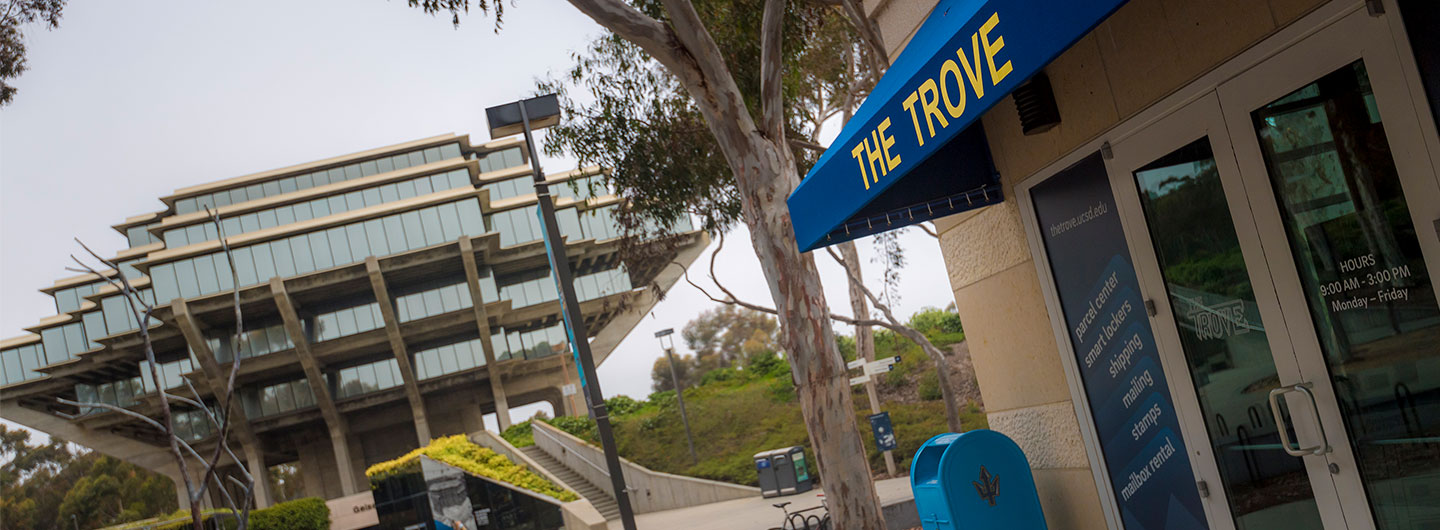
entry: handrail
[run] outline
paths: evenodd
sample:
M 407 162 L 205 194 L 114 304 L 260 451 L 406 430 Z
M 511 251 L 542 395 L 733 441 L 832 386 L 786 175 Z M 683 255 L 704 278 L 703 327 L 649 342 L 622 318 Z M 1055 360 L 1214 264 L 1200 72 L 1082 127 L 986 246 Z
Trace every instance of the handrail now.
M 570 449 L 569 452 L 573 454 L 582 461 L 599 472 L 606 477 L 610 477 L 609 473 L 606 469 L 599 466 L 592 462 L 577 451 Z M 546 432 L 542 429 L 537 430 L 532 427 L 532 431 L 541 432 L 552 439 L 555 443 L 565 446 L 562 440 L 554 434 Z

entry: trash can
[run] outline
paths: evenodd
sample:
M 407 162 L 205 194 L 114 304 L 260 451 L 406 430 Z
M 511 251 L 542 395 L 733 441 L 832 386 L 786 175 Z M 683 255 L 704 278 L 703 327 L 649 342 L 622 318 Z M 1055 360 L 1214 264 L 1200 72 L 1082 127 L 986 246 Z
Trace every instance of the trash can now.
M 759 486 L 762 491 L 762 496 L 765 498 L 780 496 L 780 493 L 775 469 L 770 459 L 770 455 L 776 451 L 765 451 L 755 454 L 753 457 L 757 472 Z
M 760 488 L 764 497 L 771 497 L 796 494 L 813 490 L 813 480 L 806 467 L 806 459 L 803 447 L 794 446 L 754 454 Z
M 960 434 L 952 433 L 935 436 L 922 445 L 913 458 L 910 477 L 915 504 L 924 530 L 954 530 L 962 528 L 960 521 L 964 521 L 964 528 L 1000 528 L 1008 530 L 1046 530 L 1046 525 L 1030 468 L 1024 454 L 1012 440 L 1000 433 L 981 429 Z

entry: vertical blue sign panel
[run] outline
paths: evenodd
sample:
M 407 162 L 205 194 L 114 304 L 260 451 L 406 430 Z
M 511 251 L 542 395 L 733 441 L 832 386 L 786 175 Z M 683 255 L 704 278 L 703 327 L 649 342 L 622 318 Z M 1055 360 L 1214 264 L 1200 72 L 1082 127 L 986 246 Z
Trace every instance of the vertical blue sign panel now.
M 547 256 L 550 267 L 552 280 L 556 281 L 556 290 L 561 306 L 561 316 L 582 390 L 586 388 L 587 383 L 576 342 L 576 336 L 572 327 L 562 285 L 555 271 L 557 255 L 561 259 L 567 259 L 564 248 L 563 241 L 556 242 L 551 240 L 548 228 L 545 222 L 543 211 L 537 207 L 536 214 L 542 228 L 542 237 L 547 250 Z M 589 392 L 582 392 L 586 397 L 587 405 L 589 402 Z
M 1204 530 L 1206 525 L 1193 474 L 1147 316 L 1102 158 L 1096 153 L 1031 189 L 1033 204 L 1057 288 L 1069 340 L 1073 344 L 1077 362 L 1124 527 L 1128 530 Z
M 889 451 L 893 450 L 897 447 L 897 443 L 890 416 L 888 412 L 882 412 L 868 416 L 878 451 Z

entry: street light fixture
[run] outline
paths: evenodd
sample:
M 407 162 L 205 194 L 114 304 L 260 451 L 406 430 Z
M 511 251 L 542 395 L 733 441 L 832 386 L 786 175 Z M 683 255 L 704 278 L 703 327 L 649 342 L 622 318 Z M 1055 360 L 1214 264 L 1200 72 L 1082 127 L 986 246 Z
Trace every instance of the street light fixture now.
M 573 276 L 556 219 L 554 204 L 537 157 L 531 130 L 557 125 L 560 117 L 557 95 L 549 94 L 488 108 L 486 114 L 492 139 L 523 133 L 530 162 L 549 262 L 560 292 L 563 319 L 580 374 L 581 383 L 591 415 L 595 420 L 624 530 L 636 530 L 636 524 L 605 403 L 587 338 L 588 334 L 573 283 Z
M 663 350 L 666 354 L 678 403 L 690 454 L 692 458 L 692 463 L 698 463 L 698 458 L 693 441 L 693 435 L 689 424 L 683 399 L 683 388 L 677 375 L 676 362 L 674 357 L 673 328 L 668 328 L 655 333 L 655 337 L 659 340 Z M 667 347 L 667 338 L 669 343 Z

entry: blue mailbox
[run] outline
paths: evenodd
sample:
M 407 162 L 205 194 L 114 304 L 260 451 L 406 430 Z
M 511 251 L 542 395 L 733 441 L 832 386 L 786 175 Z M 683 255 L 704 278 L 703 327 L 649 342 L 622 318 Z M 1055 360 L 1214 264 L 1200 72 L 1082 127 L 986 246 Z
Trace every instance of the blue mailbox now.
M 1030 468 L 1025 456 L 1017 444 L 1003 434 L 988 430 L 976 430 L 960 434 L 952 433 L 935 436 L 922 445 L 912 461 L 911 482 L 917 510 L 924 530 L 994 529 L 1011 530 L 1043 530 L 1047 528 Z

